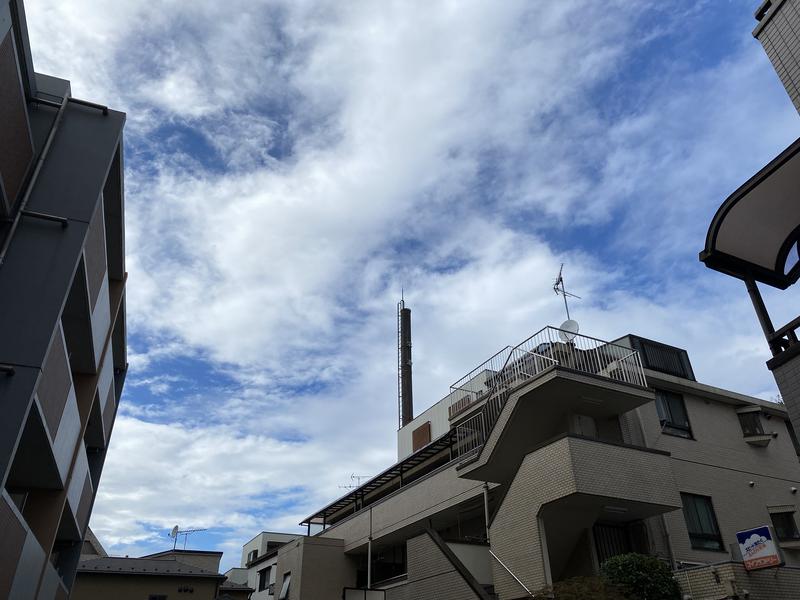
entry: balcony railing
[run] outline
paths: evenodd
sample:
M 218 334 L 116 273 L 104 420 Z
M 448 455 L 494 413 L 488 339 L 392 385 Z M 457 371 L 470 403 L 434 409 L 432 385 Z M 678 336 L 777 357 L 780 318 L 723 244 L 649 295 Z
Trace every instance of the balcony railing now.
M 486 400 L 480 411 L 457 426 L 454 433 L 453 458 L 459 458 L 475 452 L 481 448 L 492 429 L 512 390 L 553 366 L 559 366 L 629 384 L 646 387 L 646 380 L 638 352 L 627 347 L 550 327 L 546 327 L 514 347 L 508 346 L 474 369 L 451 386 L 451 396 L 450 414 L 452 418 L 470 406 Z

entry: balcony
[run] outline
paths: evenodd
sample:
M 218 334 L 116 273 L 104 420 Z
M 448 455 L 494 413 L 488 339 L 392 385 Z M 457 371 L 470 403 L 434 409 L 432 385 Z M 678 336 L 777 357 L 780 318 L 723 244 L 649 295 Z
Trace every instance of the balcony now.
M 514 478 L 491 526 L 492 549 L 503 559 L 518 563 L 508 566 L 527 583 L 535 585 L 545 579 L 556 581 L 567 577 L 591 574 L 595 567 L 593 553 L 599 560 L 624 551 L 647 551 L 646 528 L 642 523 L 643 519 L 679 509 L 681 504 L 668 453 L 660 451 L 620 444 L 613 444 L 571 435 L 563 435 L 546 443 L 526 456 Z M 535 547 L 534 540 L 545 550 L 545 564 L 514 552 L 514 547 Z M 525 506 L 530 518 L 520 518 L 520 506 Z
M 528 440 L 522 445 L 529 447 L 557 434 L 570 413 L 605 418 L 620 414 L 652 400 L 653 396 L 646 388 L 646 380 L 638 352 L 627 347 L 547 327 L 516 346 L 504 349 L 451 386 L 451 420 L 467 414 L 471 406 L 481 409 L 455 425 L 454 457 L 464 459 L 477 456 L 489 440 L 502 414 L 517 411 L 515 418 L 503 417 L 503 424 L 513 428 L 524 423 L 520 436 Z M 515 407 L 506 408 L 513 398 Z

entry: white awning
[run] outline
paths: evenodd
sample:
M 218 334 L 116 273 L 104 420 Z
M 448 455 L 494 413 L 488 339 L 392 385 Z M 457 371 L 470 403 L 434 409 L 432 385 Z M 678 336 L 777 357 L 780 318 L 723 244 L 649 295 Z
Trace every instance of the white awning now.
M 714 217 L 709 228 L 704 251 L 700 253 L 700 259 L 708 267 L 741 279 L 753 279 L 781 289 L 787 288 L 800 278 L 800 249 L 797 244 L 800 239 L 800 138 L 725 200 Z

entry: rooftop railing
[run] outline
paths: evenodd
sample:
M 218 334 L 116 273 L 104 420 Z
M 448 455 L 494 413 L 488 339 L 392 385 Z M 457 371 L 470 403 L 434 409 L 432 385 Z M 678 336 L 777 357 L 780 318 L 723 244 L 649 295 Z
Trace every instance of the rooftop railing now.
M 546 327 L 514 347 L 508 346 L 474 369 L 451 386 L 450 418 L 456 416 L 471 406 L 486 400 L 480 411 L 456 426 L 453 448 L 453 458 L 461 458 L 480 449 L 490 433 L 512 390 L 550 368 L 558 366 L 634 385 L 645 387 L 646 381 L 640 357 L 637 351 L 627 347 L 551 327 Z

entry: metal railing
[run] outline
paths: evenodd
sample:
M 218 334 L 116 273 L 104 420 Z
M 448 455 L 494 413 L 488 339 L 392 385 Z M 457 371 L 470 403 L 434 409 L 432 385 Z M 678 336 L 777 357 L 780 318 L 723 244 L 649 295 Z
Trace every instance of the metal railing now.
M 478 412 L 455 427 L 452 458 L 460 458 L 479 450 L 485 442 L 506 402 L 510 391 L 552 367 L 558 366 L 607 378 L 629 384 L 645 387 L 646 381 L 639 354 L 630 348 L 551 327 L 546 327 L 514 347 L 508 346 L 474 369 L 451 386 L 451 408 L 458 406 L 459 411 L 486 398 L 486 402 Z M 471 398 L 471 402 L 465 402 L 465 397 Z

